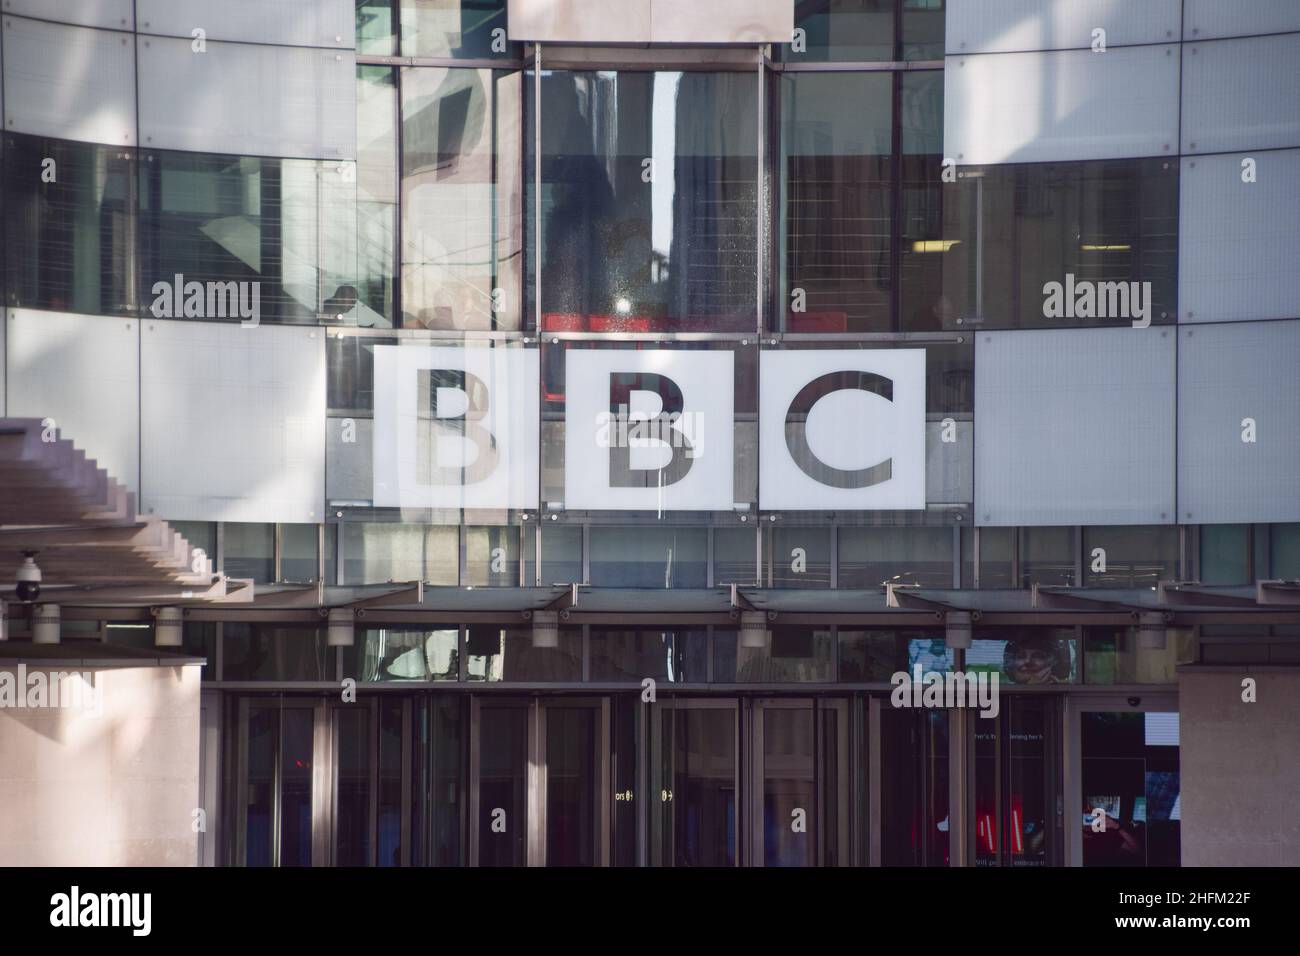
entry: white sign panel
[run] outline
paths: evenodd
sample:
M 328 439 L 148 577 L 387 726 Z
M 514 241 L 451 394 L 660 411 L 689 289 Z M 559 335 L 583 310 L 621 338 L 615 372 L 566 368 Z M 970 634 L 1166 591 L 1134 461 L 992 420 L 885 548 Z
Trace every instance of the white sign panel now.
M 469 509 L 535 509 L 538 504 L 539 460 L 539 359 L 536 351 L 517 348 L 376 346 L 374 350 L 374 506 L 383 507 Z
M 925 508 L 925 353 L 924 349 L 832 350 L 806 349 L 762 352 L 760 370 L 760 507 L 764 510 L 915 510 Z
M 733 373 L 734 357 L 732 351 L 572 349 L 567 352 L 565 430 L 565 508 L 572 510 L 730 510 L 733 503 L 734 388 Z

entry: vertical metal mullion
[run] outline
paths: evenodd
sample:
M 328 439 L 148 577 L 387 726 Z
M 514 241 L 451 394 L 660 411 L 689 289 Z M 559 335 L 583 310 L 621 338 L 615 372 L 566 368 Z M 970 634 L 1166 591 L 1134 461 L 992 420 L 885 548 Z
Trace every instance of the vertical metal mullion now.
M 765 308 L 765 232 L 767 195 L 767 171 L 766 138 L 767 134 L 765 84 L 765 45 L 758 45 L 757 81 L 758 85 L 756 125 L 757 152 L 757 178 L 755 195 L 756 257 L 756 331 L 760 339 L 764 330 Z
M 981 589 L 981 572 L 980 568 L 981 554 L 981 528 L 971 526 L 970 531 L 972 543 L 972 584 L 975 589 Z M 1012 578 L 1014 586 L 1018 586 L 1019 579 L 1014 575 L 1014 568 Z M 1013 540 L 1013 562 L 1015 548 Z
M 597 804 L 599 808 L 598 853 L 597 859 L 599 867 L 611 866 L 611 844 L 613 789 L 613 779 L 610 755 L 611 751 L 611 704 L 609 696 L 603 696 L 595 709 L 596 718 L 599 722 L 597 730 Z
M 411 826 L 412 804 L 411 794 L 412 784 L 412 725 L 413 703 L 410 698 L 404 698 L 401 702 L 401 723 L 399 737 L 401 748 L 401 796 L 400 853 L 399 866 L 406 867 L 410 865 Z
M 535 321 L 534 326 L 539 336 L 539 362 L 541 351 L 541 342 L 540 337 L 543 331 L 542 314 L 542 276 L 541 261 L 542 233 L 541 212 L 542 208 L 541 145 L 541 105 L 542 101 L 541 86 L 543 56 L 541 43 L 534 43 L 534 109 L 533 113 L 534 185 L 534 263 L 533 267 L 535 307 Z
M 891 75 L 891 114 L 890 197 L 891 221 L 889 229 L 890 243 L 889 263 L 890 273 L 890 328 L 896 332 L 902 330 L 901 281 L 901 256 L 903 207 L 902 196 L 903 168 L 901 146 L 901 96 L 902 74 L 894 70 Z M 897 52 L 901 17 L 895 15 L 895 47 Z
M 526 773 L 526 838 L 525 843 L 526 865 L 530 867 L 545 866 L 545 807 L 546 773 L 545 734 L 546 710 L 539 697 L 533 697 L 529 702 L 526 713 L 528 732 L 529 761 Z
M 282 567 L 283 541 L 283 525 L 279 522 L 274 522 L 273 527 L 273 582 L 279 582 L 283 580 Z
M 590 525 L 585 522 L 582 526 L 582 583 L 588 585 L 591 583 L 590 568 Z
M 1081 588 L 1084 584 L 1084 572 L 1085 560 L 1084 555 L 1085 541 L 1084 528 L 1080 526 L 1071 526 L 1071 535 L 1075 565 L 1074 585 Z
M 949 730 L 949 833 L 949 867 L 964 867 L 969 864 L 968 813 L 970 758 L 969 753 L 972 743 L 968 729 L 968 710 L 964 708 L 952 708 L 948 710 Z M 955 666 L 959 670 L 963 666 L 959 661 Z
M 952 575 L 952 586 L 959 590 L 962 586 L 961 573 L 963 553 L 961 537 L 962 527 L 959 523 L 955 523 L 952 528 L 953 550 Z
M 833 589 L 838 588 L 839 566 L 839 559 L 838 536 L 839 527 L 838 523 L 833 522 L 830 527 L 830 575 L 829 586 Z
M 649 864 L 649 810 L 652 797 L 649 776 L 650 744 L 650 722 L 652 712 L 648 704 L 641 704 L 634 709 L 636 725 L 635 730 L 636 743 L 635 788 L 636 816 L 636 850 L 637 866 L 646 868 Z
M 868 805 L 868 866 L 881 867 L 883 859 L 882 836 L 882 804 L 881 703 L 879 697 L 872 696 L 867 699 L 867 713 Z

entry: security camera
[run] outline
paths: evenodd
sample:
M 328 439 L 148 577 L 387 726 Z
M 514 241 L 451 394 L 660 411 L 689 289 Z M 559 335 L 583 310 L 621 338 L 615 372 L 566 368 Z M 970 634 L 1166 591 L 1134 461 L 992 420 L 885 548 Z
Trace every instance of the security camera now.
M 36 551 L 24 551 L 24 559 L 17 572 L 16 579 L 16 591 L 19 601 L 26 604 L 33 603 L 39 596 L 41 588 L 42 573 L 35 561 Z
M 1127 698 L 1127 703 L 1132 707 L 1136 707 L 1140 706 L 1141 702 L 1141 698 L 1136 696 L 1131 696 Z

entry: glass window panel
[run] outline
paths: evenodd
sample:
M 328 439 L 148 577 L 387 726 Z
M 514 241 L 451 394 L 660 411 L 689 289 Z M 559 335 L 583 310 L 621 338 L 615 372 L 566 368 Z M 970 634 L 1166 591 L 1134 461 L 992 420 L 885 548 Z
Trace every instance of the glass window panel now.
M 475 59 L 519 57 L 519 44 L 507 42 L 506 0 L 401 0 L 401 55 L 436 58 Z
M 839 588 L 876 588 L 887 582 L 945 588 L 953 586 L 953 533 L 950 527 L 902 527 L 850 528 L 840 527 L 839 532 Z
M 787 330 L 794 332 L 886 331 L 892 329 L 890 243 L 891 205 L 892 77 L 887 73 L 801 73 L 781 77 L 781 188 L 783 304 Z
M 139 189 L 142 302 L 158 316 L 305 324 L 349 318 L 356 310 L 356 171 L 348 164 L 152 150 L 141 155 Z M 202 283 L 204 299 L 173 289 L 176 275 L 183 275 L 186 289 Z
M 1142 647 L 1137 628 L 1085 626 L 1084 631 L 1086 682 L 1091 685 L 1105 685 L 1139 683 L 1172 684 L 1177 682 L 1176 668 L 1178 664 L 1195 662 L 1196 644 L 1191 630 L 1167 628 L 1165 648 Z M 1241 634 L 1241 628 L 1235 627 L 1234 634 Z
M 373 741 L 370 709 L 361 707 L 341 707 L 333 711 L 336 722 L 335 825 L 335 866 L 369 866 L 372 846 L 370 820 L 370 759 Z
M 702 588 L 707 586 L 707 530 L 702 528 L 654 527 L 623 528 L 594 526 L 590 530 L 590 582 L 593 586 L 655 588 Z
M 1251 555 L 1250 525 L 1205 525 L 1200 528 L 1200 583 L 1212 585 L 1238 585 L 1251 583 L 1250 559 Z
M 224 650 L 222 679 L 228 681 L 253 680 L 297 681 L 333 681 L 333 653 L 326 645 L 326 636 L 323 629 L 228 622 L 223 625 Z
M 4 190 L 7 304 L 89 314 L 132 314 L 135 308 L 134 197 L 135 162 L 128 150 L 11 134 L 4 139 Z M 54 160 L 55 179 L 49 182 L 43 174 L 47 158 Z
M 465 563 L 461 577 L 461 584 L 477 586 L 518 586 L 520 571 L 520 529 L 516 527 L 471 527 L 465 527 Z
M 205 658 L 206 663 L 202 668 L 202 681 L 218 680 L 216 672 L 216 622 L 198 622 L 186 621 L 183 625 L 181 650 L 186 654 Z
M 1270 577 L 1274 579 L 1296 580 L 1300 578 L 1300 524 L 1275 524 L 1269 526 L 1270 558 Z
M 1082 819 L 1083 866 L 1178 866 L 1180 857 L 1180 789 L 1177 714 L 1086 711 L 1081 715 Z M 1099 832 L 1090 825 L 1098 813 L 1105 813 L 1105 825 Z
M 887 866 L 947 866 L 949 861 L 948 776 L 948 714 L 943 710 L 915 711 L 885 707 L 881 711 L 882 766 L 891 768 L 882 778 L 881 801 L 882 819 L 890 824 L 882 827 L 882 862 Z
M 357 292 L 358 302 L 354 317 L 356 326 L 386 328 L 394 325 L 396 252 L 398 215 L 397 96 L 396 71 L 389 67 L 358 65 L 357 70 L 357 159 L 356 174 Z
M 815 864 L 815 844 L 806 837 L 808 833 L 817 833 L 825 826 L 815 793 L 815 714 L 812 706 L 798 707 L 767 706 L 761 710 L 763 751 L 762 812 L 764 866 L 807 866 Z M 808 829 L 802 833 L 793 830 L 791 823 L 795 811 L 801 811 Z
M 1127 527 L 1093 527 L 1084 529 L 1084 581 L 1087 586 L 1132 587 L 1154 587 L 1159 580 L 1176 580 L 1178 576 L 1180 529 L 1170 526 Z
M 326 525 L 325 530 L 325 572 L 324 584 L 329 585 L 335 585 L 339 582 L 337 574 L 337 525 Z
M 458 680 L 459 633 L 457 628 L 431 629 L 382 628 L 363 630 L 344 655 L 344 675 L 360 682 L 411 681 L 454 681 Z
M 275 527 L 271 524 L 225 523 L 223 527 L 223 572 L 233 578 L 247 578 L 259 583 L 269 583 L 275 579 L 274 568 Z
M 542 328 L 556 331 L 755 330 L 757 310 L 757 88 L 753 72 L 542 72 L 541 189 Z
M 582 634 L 580 628 L 560 628 L 557 647 L 535 646 L 532 628 L 504 628 L 482 625 L 471 625 L 468 629 L 466 652 L 468 681 L 577 681 L 582 679 Z
M 412 703 L 416 728 L 412 738 L 412 804 L 414 809 L 411 832 L 411 865 L 456 866 L 462 863 L 461 815 L 463 787 L 463 736 L 466 728 L 460 695 L 444 695 L 418 699 Z
M 902 24 L 901 28 L 902 50 L 902 60 L 943 60 L 945 53 L 945 0 L 902 0 Z
M 387 56 L 396 54 L 398 30 L 394 7 L 398 0 L 356 0 L 356 33 L 357 53 Z
M 582 528 L 577 526 L 564 526 L 551 523 L 540 528 L 541 540 L 541 580 L 543 584 L 564 583 L 582 583 L 584 579 L 582 568 Z
M 757 532 L 751 528 L 715 528 L 714 532 L 713 557 L 713 580 L 715 585 L 728 585 L 734 583 L 752 586 L 758 580 L 757 559 Z
M 402 70 L 402 302 L 404 327 L 484 330 L 521 328 L 523 231 L 521 135 L 522 73 L 490 70 L 411 67 Z
M 427 584 L 453 586 L 458 584 L 459 535 L 457 527 L 386 523 L 347 523 L 343 526 L 344 568 L 345 585 L 422 581 Z
M 1035 527 L 1020 529 L 1020 587 L 1028 588 L 1035 584 L 1046 586 L 1069 586 L 1074 584 L 1075 574 L 1074 529 L 1069 527 Z
M 824 588 L 830 586 L 831 555 L 831 534 L 829 528 L 799 528 L 786 527 L 773 529 L 771 537 L 771 551 L 770 584 L 774 587 L 799 588 Z
M 1015 545 L 1015 528 L 993 528 L 979 528 L 980 588 L 1014 588 L 1013 560 Z
M 847 630 L 842 628 L 838 631 L 840 662 L 839 680 L 850 682 L 888 682 L 896 672 L 909 672 L 917 663 L 921 664 L 923 673 L 934 671 L 944 672 L 951 667 L 952 653 L 946 646 L 944 633 L 910 629 L 890 630 Z
M 184 537 L 193 549 L 202 549 L 205 555 L 212 560 L 214 567 L 216 560 L 216 524 L 208 522 L 191 522 L 169 521 L 168 524 L 172 530 Z
M 527 837 L 530 827 L 528 799 L 529 739 L 529 714 L 526 708 L 485 702 L 479 713 L 478 758 L 479 820 L 470 823 L 478 828 L 478 866 L 525 866 L 527 861 Z M 505 828 L 493 826 L 504 812 Z
M 1134 281 L 1153 325 L 1176 321 L 1179 191 L 1177 162 L 1156 158 L 1006 165 L 960 169 L 957 182 L 945 188 L 943 240 L 948 244 L 943 271 L 944 293 L 950 307 L 944 328 L 959 328 L 977 323 L 986 328 L 1107 326 L 1129 325 L 1137 316 L 1137 300 L 1125 302 Z M 1051 281 L 1062 284 L 1061 310 L 1069 300 L 1069 313 L 1050 315 L 1043 286 Z M 1097 296 L 1098 288 L 1080 282 L 1124 284 Z M 1143 291 L 1145 282 L 1151 282 L 1149 298 Z
M 780 45 L 780 57 L 787 62 L 820 61 L 888 61 L 894 58 L 894 0 L 793 0 L 795 7 L 795 42 Z
M 593 629 L 590 634 L 590 679 L 594 681 L 627 681 L 638 682 L 648 677 L 660 682 L 683 683 L 702 683 L 707 680 L 707 633 L 703 631 L 611 630 Z
M 280 581 L 295 583 L 315 583 L 319 576 L 318 546 L 319 538 L 319 526 L 308 524 L 286 524 L 280 526 L 281 544 L 280 567 Z M 327 578 L 326 583 L 332 583 Z
M 954 327 L 951 301 L 945 296 L 944 269 L 954 237 L 945 233 L 943 166 L 943 74 L 939 70 L 901 74 L 899 99 L 901 219 L 899 233 L 900 318 L 904 331 L 935 331 Z
M 834 680 L 835 650 L 830 629 L 779 627 L 767 631 L 763 647 L 743 646 L 736 631 L 719 630 L 714 633 L 714 681 L 721 683 L 752 682 L 828 682 Z
M 378 705 L 379 722 L 378 758 L 377 827 L 378 834 L 376 862 L 378 866 L 397 866 L 401 864 L 402 842 L 402 808 L 403 740 L 406 724 L 403 700 L 393 697 L 380 698 Z

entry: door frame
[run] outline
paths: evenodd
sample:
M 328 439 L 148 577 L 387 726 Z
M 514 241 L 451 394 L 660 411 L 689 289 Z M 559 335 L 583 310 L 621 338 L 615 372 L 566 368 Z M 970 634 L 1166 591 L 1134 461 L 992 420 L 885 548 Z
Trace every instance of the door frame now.
M 530 711 L 530 720 L 535 726 L 529 737 L 535 740 L 539 759 L 531 763 L 530 772 L 535 770 L 537 777 L 537 801 L 530 814 L 529 828 L 530 865 L 546 866 L 546 826 L 549 761 L 546 749 L 547 742 L 546 717 L 550 708 L 580 708 L 593 710 L 596 723 L 595 744 L 596 749 L 595 774 L 597 818 L 595 822 L 597 846 L 595 867 L 610 866 L 612 789 L 609 753 L 610 745 L 610 700 L 608 696 L 556 696 L 535 698 L 536 704 Z
M 1162 686 L 1139 690 L 1131 694 L 1114 693 L 1073 695 L 1067 696 L 1065 718 L 1063 722 L 1063 790 L 1065 802 L 1065 827 L 1067 836 L 1063 843 L 1065 854 L 1063 865 L 1070 867 L 1082 867 L 1082 793 L 1081 715 L 1085 712 L 1179 712 L 1179 696 L 1176 689 Z M 1136 704 L 1130 703 L 1130 698 L 1138 699 Z

